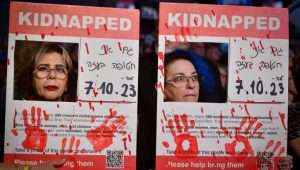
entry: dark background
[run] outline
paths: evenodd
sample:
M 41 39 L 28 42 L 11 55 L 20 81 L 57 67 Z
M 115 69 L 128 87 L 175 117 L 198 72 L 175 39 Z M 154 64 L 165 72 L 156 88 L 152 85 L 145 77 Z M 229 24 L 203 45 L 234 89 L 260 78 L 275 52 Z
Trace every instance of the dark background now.
M 157 59 L 155 49 L 157 47 L 158 25 L 158 12 L 159 0 L 62 0 L 30 0 L 29 2 L 52 3 L 59 4 L 82 5 L 87 6 L 116 7 L 135 8 L 139 9 L 141 18 L 140 23 L 140 34 L 139 83 L 139 87 L 138 106 L 138 130 L 137 153 L 137 170 L 154 169 L 155 165 L 155 159 L 156 105 L 156 93 L 155 84 L 157 80 Z M 300 55 L 300 0 L 180 0 L 176 0 L 172 1 L 163 1 L 167 2 L 202 3 L 207 4 L 229 4 L 255 6 L 263 6 L 284 7 L 289 8 L 289 16 L 290 50 L 291 48 L 299 59 Z M 7 52 L 8 36 L 9 1 L 9 0 L 0 0 L 0 20 L 1 24 L 0 29 L 0 116 L 0 161 L 3 162 L 4 135 L 5 117 L 5 97 Z M 296 83 L 298 88 L 300 79 L 296 77 Z M 299 100 L 299 94 L 296 98 Z

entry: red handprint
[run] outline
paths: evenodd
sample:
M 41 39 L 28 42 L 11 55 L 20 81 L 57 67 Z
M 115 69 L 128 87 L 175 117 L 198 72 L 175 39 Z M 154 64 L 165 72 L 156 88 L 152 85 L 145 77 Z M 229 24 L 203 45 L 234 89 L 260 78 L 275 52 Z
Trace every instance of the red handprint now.
M 196 136 L 192 136 L 189 131 L 188 126 L 188 122 L 187 115 L 185 114 L 181 115 L 180 118 L 181 118 L 184 128 L 183 130 L 182 127 L 180 124 L 180 123 L 179 115 L 174 115 L 174 119 L 176 126 L 176 127 L 178 134 L 176 135 L 173 124 L 173 120 L 171 119 L 168 120 L 168 125 L 172 134 L 173 137 L 176 144 L 176 148 L 175 153 L 176 156 L 182 156 L 187 157 L 185 156 L 190 156 L 192 157 L 197 156 L 198 152 L 198 145 Z M 195 126 L 195 123 L 192 119 L 190 122 L 192 128 L 196 127 Z
M 75 142 L 75 137 L 74 136 L 71 136 L 70 140 L 69 138 L 69 146 L 67 150 L 64 148 L 66 148 L 66 144 L 68 139 L 65 136 L 61 141 L 61 154 L 64 155 L 66 151 L 69 153 L 70 153 L 74 152 L 72 153 L 77 154 L 78 152 L 78 148 L 80 144 L 80 140 L 78 138 Z M 75 143 L 75 149 L 73 149 L 74 143 Z
M 28 113 L 26 109 L 23 110 L 23 117 L 24 121 L 26 138 L 25 139 L 22 143 L 22 146 L 27 149 L 29 149 L 36 150 L 41 152 L 45 149 L 47 142 L 47 134 L 44 130 L 40 128 L 41 124 L 41 112 L 42 112 L 41 108 L 32 106 L 31 111 L 31 121 L 32 125 L 29 125 L 28 118 Z M 47 122 L 48 118 L 48 115 L 46 111 L 43 111 L 44 118 Z M 37 115 L 37 119 L 36 117 Z
M 254 135 L 258 135 L 258 137 L 261 137 L 261 133 L 258 133 L 257 130 L 262 127 L 262 124 L 261 123 L 257 121 L 257 118 L 248 116 L 244 116 L 242 119 L 239 127 L 235 129 L 235 133 L 234 140 L 230 143 L 226 143 L 225 146 L 225 150 L 227 154 L 235 156 L 249 156 L 247 155 L 253 156 L 254 154 L 253 150 L 249 141 L 249 139 L 253 137 Z M 252 131 L 249 130 L 255 125 L 254 130 Z M 244 130 L 243 132 L 241 131 L 244 126 Z M 248 121 L 248 126 L 247 124 Z M 240 148 L 238 147 L 241 146 Z
M 258 156 L 258 169 L 272 170 L 274 169 L 273 162 L 274 157 L 281 157 L 284 152 L 285 152 L 285 149 L 282 145 L 281 147 L 281 142 L 279 141 L 270 140 L 267 144 L 264 151 L 263 152 L 259 152 L 257 156 Z M 283 164 L 285 163 L 283 160 Z
M 96 151 L 100 151 L 106 148 L 112 144 L 113 142 L 113 136 L 117 129 L 121 129 L 126 125 L 126 121 L 124 116 L 120 115 L 122 116 L 115 117 L 117 113 L 117 112 L 110 109 L 110 114 L 98 128 L 89 130 L 86 136 L 89 141 L 93 146 L 93 149 Z M 116 118 L 113 120 L 111 119 Z

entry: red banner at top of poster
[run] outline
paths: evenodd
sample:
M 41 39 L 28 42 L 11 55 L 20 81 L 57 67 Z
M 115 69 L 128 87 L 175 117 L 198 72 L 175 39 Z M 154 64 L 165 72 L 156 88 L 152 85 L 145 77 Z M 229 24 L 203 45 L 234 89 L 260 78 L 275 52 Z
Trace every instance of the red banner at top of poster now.
M 284 8 L 254 7 L 231 6 L 223 5 L 210 5 L 190 4 L 168 3 L 160 3 L 160 15 L 159 32 L 164 35 L 171 34 L 210 36 L 235 37 L 250 37 L 269 38 L 288 39 L 288 10 Z
M 139 12 L 136 10 L 132 10 L 112 8 L 102 8 L 82 6 L 60 5 L 16 2 L 12 2 L 10 9 L 10 23 L 9 32 L 12 33 L 37 34 L 67 36 L 80 36 L 106 38 L 138 39 L 139 35 Z

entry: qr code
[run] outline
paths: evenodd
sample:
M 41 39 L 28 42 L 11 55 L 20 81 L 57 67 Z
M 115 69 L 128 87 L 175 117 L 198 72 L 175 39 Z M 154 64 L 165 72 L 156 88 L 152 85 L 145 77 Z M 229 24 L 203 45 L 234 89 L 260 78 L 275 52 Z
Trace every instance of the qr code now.
M 119 150 L 117 151 L 107 150 L 106 159 L 106 167 L 109 168 L 123 168 L 124 166 L 124 155 L 123 151 Z

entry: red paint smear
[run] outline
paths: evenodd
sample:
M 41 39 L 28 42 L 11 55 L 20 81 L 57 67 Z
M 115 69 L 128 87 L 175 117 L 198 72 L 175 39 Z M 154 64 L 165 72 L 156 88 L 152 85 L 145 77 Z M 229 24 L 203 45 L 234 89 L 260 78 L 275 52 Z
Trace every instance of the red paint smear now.
M 14 113 L 13 124 L 13 128 L 16 128 L 16 120 L 17 112 L 16 109 Z
M 67 140 L 66 138 L 63 138 L 61 142 L 61 154 L 64 154 Z
M 287 128 L 285 122 L 285 113 L 281 112 L 278 113 L 283 127 L 284 127 L 285 130 L 287 130 Z
M 202 138 L 204 138 L 204 133 L 201 129 L 200 133 Z
M 127 150 L 127 142 L 126 144 L 127 138 L 123 138 L 122 141 L 123 141 L 124 149 Z
M 91 121 L 89 122 L 94 123 L 96 119 L 96 116 L 91 116 Z
M 82 107 L 82 103 L 79 101 L 78 103 L 80 107 Z
M 89 27 L 87 27 L 86 30 L 87 30 L 87 34 L 90 35 L 91 33 Z
M 54 33 L 52 32 L 49 34 L 52 36 L 54 36 Z
M 160 71 L 163 76 L 164 74 L 164 65 L 159 65 L 158 68 Z
M 162 128 L 162 132 L 165 133 L 165 129 L 163 125 Z
M 270 32 L 269 31 L 266 35 L 266 36 L 269 40 L 270 36 Z
M 195 126 L 195 121 L 194 120 L 190 120 L 191 127 L 194 128 Z
M 215 13 L 213 9 L 211 11 L 213 15 L 214 17 L 215 15 Z
M 164 53 L 162 52 L 158 52 L 158 57 L 162 62 L 164 59 Z
M 28 36 L 26 34 L 25 36 L 25 40 L 27 41 L 28 40 Z
M 12 130 L 11 128 L 11 131 L 14 136 L 18 136 L 18 132 L 17 129 L 13 128 Z
M 87 54 L 89 54 L 89 50 L 88 43 L 86 41 L 85 46 Z
M 83 72 L 84 72 L 83 66 L 80 67 L 82 73 Z
M 167 29 L 169 28 L 168 24 L 166 23 L 164 24 Z
M 194 24 L 197 25 L 198 25 L 198 18 L 194 18 Z
M 118 46 L 120 51 L 122 52 L 122 47 L 120 42 L 118 42 Z
M 253 149 L 252 148 L 250 144 L 248 139 L 245 137 L 240 135 L 236 135 L 235 140 L 231 143 L 226 143 L 225 146 L 225 150 L 227 154 L 235 156 L 246 156 L 250 155 L 250 156 L 254 155 Z M 244 146 L 243 150 L 239 152 L 236 150 L 236 146 L 240 143 L 242 143 Z
M 244 106 L 246 113 L 246 115 L 247 113 L 249 120 L 251 116 L 249 112 L 246 104 Z
M 90 110 L 91 110 L 95 111 L 95 107 L 94 109 L 93 105 L 91 101 L 88 102 L 89 106 Z
M 45 120 L 48 121 L 49 117 L 49 115 L 44 109 L 43 113 Z
M 108 25 L 104 24 L 104 30 L 107 31 L 108 29 L 107 30 L 107 26 Z
M 95 98 L 98 94 L 98 91 L 97 93 L 95 88 L 93 88 L 93 94 Z
M 169 143 L 165 141 L 163 141 L 162 144 L 165 148 L 169 148 Z
M 270 109 L 268 114 L 269 116 L 269 118 L 272 122 L 272 111 Z
M 71 137 L 68 150 L 69 153 L 73 152 L 72 148 L 73 150 L 74 141 L 75 143 L 75 138 L 76 137 L 72 136 Z
M 267 144 L 265 148 L 265 150 L 267 150 L 274 144 L 274 140 L 270 140 Z
M 44 34 L 46 33 L 41 33 L 41 38 L 44 39 L 46 35 Z
M 15 32 L 15 35 L 18 36 L 20 34 L 17 32 Z
M 128 137 L 128 141 L 131 142 L 131 135 L 129 134 L 126 136 Z
M 242 40 L 246 40 L 248 39 L 244 36 L 242 36 Z
M 233 106 L 230 111 L 232 117 L 234 117 L 235 108 Z
M 166 111 L 162 110 L 163 117 L 165 121 L 167 121 L 167 117 L 165 112 Z
M 227 128 L 225 127 L 223 127 L 223 116 L 221 111 L 220 113 L 220 127 L 223 131 L 225 136 L 228 136 L 229 134 L 229 132 Z

